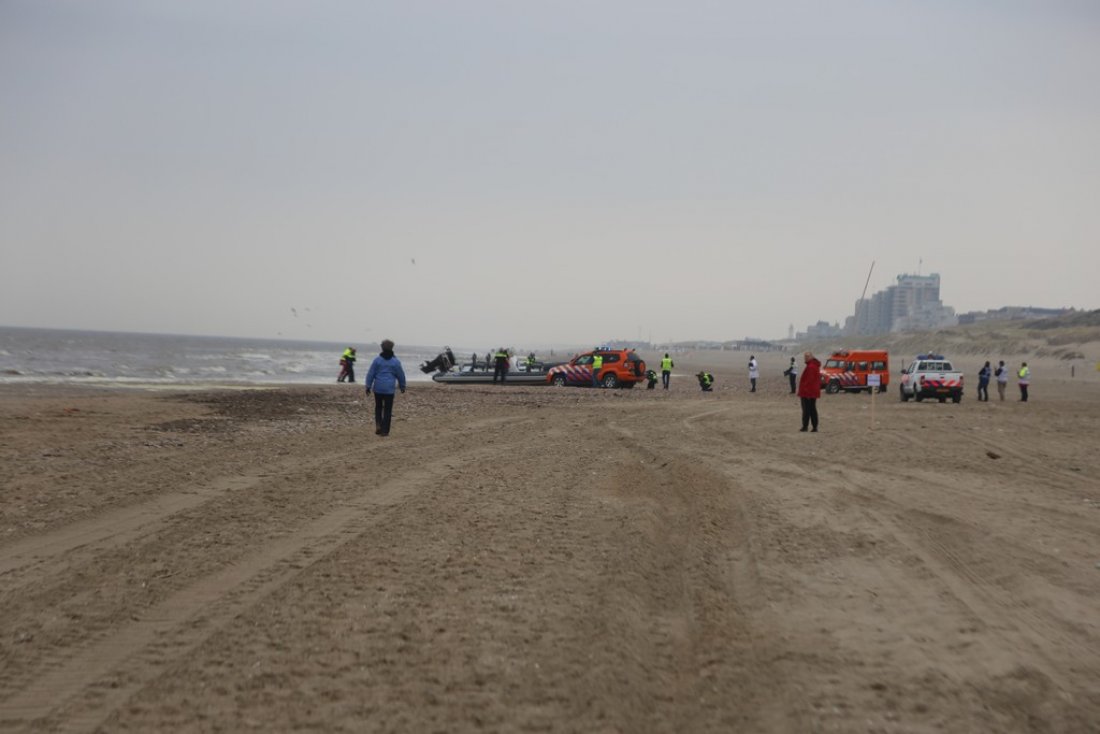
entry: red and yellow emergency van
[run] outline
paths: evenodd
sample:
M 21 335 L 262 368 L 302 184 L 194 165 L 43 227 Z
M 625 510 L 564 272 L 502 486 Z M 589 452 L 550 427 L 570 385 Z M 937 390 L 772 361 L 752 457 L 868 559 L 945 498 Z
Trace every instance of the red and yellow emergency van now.
M 870 392 L 873 388 L 868 386 L 868 376 L 875 375 L 879 376 L 878 392 L 885 392 L 889 383 L 889 363 L 888 352 L 884 350 L 839 350 L 830 355 L 821 368 L 821 383 L 823 391 L 834 394 L 843 391 L 853 392 L 864 391 Z

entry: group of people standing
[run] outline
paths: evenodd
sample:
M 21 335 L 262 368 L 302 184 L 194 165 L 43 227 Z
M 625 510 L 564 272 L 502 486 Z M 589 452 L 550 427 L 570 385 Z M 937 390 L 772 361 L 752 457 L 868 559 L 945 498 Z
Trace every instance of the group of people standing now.
M 487 352 L 484 361 L 485 370 L 493 368 L 493 384 L 504 384 L 511 366 L 512 353 L 504 346 L 493 352 Z M 524 364 L 528 370 L 532 370 L 538 363 L 534 353 L 530 352 L 524 360 Z M 478 356 L 475 352 L 471 358 L 471 367 L 477 370 L 480 366 Z
M 819 421 L 816 404 L 821 394 L 820 362 L 808 350 L 804 355 L 805 368 L 798 383 L 797 392 L 801 402 L 802 416 L 801 432 L 817 432 Z M 990 361 L 986 361 L 979 373 L 978 401 L 989 401 L 988 386 L 992 377 L 996 379 L 1000 400 L 1004 401 L 1007 387 L 1010 377 L 1010 369 L 1002 359 L 996 368 L 992 368 Z M 1027 362 L 1022 362 L 1017 374 L 1021 402 L 1027 402 L 1031 374 Z M 783 373 L 789 377 L 792 393 L 794 393 L 797 370 L 794 356 L 790 365 Z
M 988 389 L 991 379 L 995 378 L 1000 401 L 1004 401 L 1010 376 L 1010 369 L 1002 359 L 996 368 L 991 368 L 991 361 L 986 361 L 983 367 L 978 372 L 978 401 L 989 402 L 989 393 Z M 1028 402 L 1028 391 L 1030 383 L 1030 369 L 1027 362 L 1022 362 L 1020 367 L 1017 371 L 1017 382 L 1020 393 L 1020 402 Z
M 365 382 L 367 395 L 374 394 L 376 435 L 389 436 L 395 394 L 399 389 L 402 394 L 406 392 L 406 378 L 400 361 L 394 354 L 394 342 L 387 339 L 381 342 L 381 353 L 372 360 Z M 810 351 L 803 353 L 804 366 L 800 377 L 795 357 L 791 357 L 790 364 L 783 374 L 788 377 L 792 394 L 797 394 L 801 404 L 801 432 L 818 432 L 819 420 L 816 403 L 821 394 L 820 362 Z M 988 385 L 995 378 L 1000 399 L 1004 402 L 1011 371 L 1002 359 L 995 369 L 988 360 L 978 373 L 978 400 L 987 402 L 989 398 Z M 341 370 L 338 381 L 354 382 L 355 348 L 347 347 L 340 360 Z M 502 348 L 493 355 L 494 381 L 503 382 L 509 366 L 509 353 Z M 1027 402 L 1030 379 L 1030 371 L 1027 362 L 1022 362 L 1016 373 L 1021 402 Z M 661 360 L 661 380 L 665 390 L 669 389 L 671 371 L 675 363 L 666 352 Z M 755 392 L 760 369 L 754 354 L 749 361 L 750 392 Z M 700 385 L 704 391 L 710 391 L 714 378 L 708 373 L 699 373 Z M 650 379 L 650 388 L 656 382 L 654 374 Z M 599 366 L 594 364 L 593 375 L 598 373 Z
M 791 357 L 789 367 L 782 373 L 789 378 L 790 394 L 797 394 L 800 398 L 802 413 L 802 431 L 818 432 L 819 420 L 816 403 L 821 394 L 821 362 L 808 350 L 803 356 L 805 366 L 800 379 L 795 357 Z M 759 378 L 759 363 L 753 354 L 748 362 L 750 385 L 750 392 L 756 392 L 757 382 Z M 667 352 L 662 360 L 662 375 L 665 389 L 668 389 L 669 376 L 671 372 L 672 362 Z M 711 391 L 714 379 L 710 373 L 700 372 L 696 376 L 703 391 Z

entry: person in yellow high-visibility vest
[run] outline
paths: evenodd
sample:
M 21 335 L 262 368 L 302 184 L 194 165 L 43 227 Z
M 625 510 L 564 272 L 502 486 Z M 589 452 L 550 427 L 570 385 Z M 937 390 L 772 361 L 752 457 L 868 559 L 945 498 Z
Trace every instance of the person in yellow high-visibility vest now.
M 714 378 L 712 374 L 706 371 L 702 371 L 696 374 L 701 390 L 708 392 L 712 391 L 712 387 L 714 382 Z
M 1030 382 L 1030 370 L 1026 362 L 1023 362 L 1018 372 L 1018 385 L 1020 392 L 1020 401 L 1024 402 L 1028 402 L 1028 390 Z
M 355 383 L 354 364 L 357 357 L 355 348 L 351 347 L 347 347 L 344 351 L 340 359 L 340 364 L 341 370 L 336 381 L 343 382 L 346 380 L 351 383 Z
M 594 353 L 592 361 L 592 387 L 600 387 L 599 373 L 603 365 L 603 356 L 598 353 Z
M 509 369 L 509 355 L 506 349 L 502 347 L 494 354 L 494 371 L 493 384 L 496 384 L 499 378 L 500 384 L 504 385 Z
M 661 376 L 663 388 L 665 390 L 669 389 L 671 370 L 674 366 L 673 361 L 667 352 L 661 360 Z

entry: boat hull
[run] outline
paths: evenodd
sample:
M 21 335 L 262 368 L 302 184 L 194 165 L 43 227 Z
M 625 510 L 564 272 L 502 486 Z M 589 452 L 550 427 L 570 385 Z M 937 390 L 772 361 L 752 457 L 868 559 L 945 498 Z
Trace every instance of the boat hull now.
M 493 384 L 494 370 L 475 369 L 469 364 L 465 364 L 460 369 L 438 372 L 432 376 L 433 381 L 445 384 Z M 509 370 L 504 385 L 547 385 L 547 371 L 561 362 L 538 362 L 531 370 Z
M 431 377 L 433 381 L 445 384 L 493 384 L 494 372 L 447 372 L 435 374 Z M 504 381 L 504 385 L 546 385 L 546 374 L 541 372 L 532 372 L 534 373 L 510 371 Z

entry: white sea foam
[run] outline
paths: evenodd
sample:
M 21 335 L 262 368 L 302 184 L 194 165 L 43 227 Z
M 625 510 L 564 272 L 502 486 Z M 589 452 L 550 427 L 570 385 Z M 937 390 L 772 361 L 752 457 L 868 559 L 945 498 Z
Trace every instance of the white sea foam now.
M 272 340 L 230 340 L 218 338 L 26 329 L 0 327 L 0 383 L 30 382 L 129 385 L 197 385 L 208 386 L 237 383 L 272 384 L 334 384 L 339 369 L 338 360 L 346 345 Z M 417 369 L 424 355 L 404 353 L 398 355 L 405 367 L 408 380 L 414 382 L 431 379 Z M 361 384 L 375 355 L 362 351 L 356 366 L 357 382 Z

